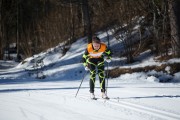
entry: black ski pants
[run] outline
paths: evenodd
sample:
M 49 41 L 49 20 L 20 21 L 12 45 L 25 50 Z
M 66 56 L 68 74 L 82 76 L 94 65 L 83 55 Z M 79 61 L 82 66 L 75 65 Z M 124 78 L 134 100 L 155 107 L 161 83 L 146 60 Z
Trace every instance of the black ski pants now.
M 87 62 L 88 62 L 88 66 L 90 70 L 90 79 L 89 83 L 90 87 L 90 93 L 94 93 L 95 82 L 96 78 L 96 71 L 98 72 L 99 80 L 100 84 L 101 92 L 105 92 L 105 77 L 104 73 L 105 75 L 104 70 L 104 58 L 89 58 Z

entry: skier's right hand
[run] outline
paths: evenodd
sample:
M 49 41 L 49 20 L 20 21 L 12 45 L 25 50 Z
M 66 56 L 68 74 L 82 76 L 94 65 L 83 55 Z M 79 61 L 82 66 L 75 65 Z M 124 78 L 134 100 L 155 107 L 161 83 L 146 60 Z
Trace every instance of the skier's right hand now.
M 111 62 L 111 59 L 106 59 L 106 62 L 109 63 Z
M 89 69 L 86 65 L 85 67 L 85 70 L 88 71 L 89 71 Z

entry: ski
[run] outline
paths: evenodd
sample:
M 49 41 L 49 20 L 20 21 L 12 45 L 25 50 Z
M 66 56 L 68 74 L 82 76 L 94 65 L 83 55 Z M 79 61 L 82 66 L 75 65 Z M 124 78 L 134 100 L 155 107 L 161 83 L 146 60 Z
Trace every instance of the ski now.
M 105 100 L 109 100 L 111 98 L 106 97 L 108 98 L 89 98 L 92 100 L 96 100 L 100 99 Z
M 91 98 L 91 100 L 97 100 L 97 98 Z
M 109 100 L 111 98 L 107 97 L 105 98 L 101 98 L 105 100 Z

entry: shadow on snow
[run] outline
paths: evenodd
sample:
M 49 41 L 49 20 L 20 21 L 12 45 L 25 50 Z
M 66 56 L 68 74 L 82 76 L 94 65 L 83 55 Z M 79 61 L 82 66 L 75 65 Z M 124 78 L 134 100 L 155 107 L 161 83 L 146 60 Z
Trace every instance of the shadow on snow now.
M 23 89 L 8 89 L 0 90 L 0 93 L 5 93 L 14 92 L 18 92 L 31 91 L 40 91 L 53 90 L 71 90 L 72 89 L 76 90 L 79 88 L 77 87 L 65 87 L 61 88 L 34 88 L 30 89 L 32 88 L 29 88 L 25 89 L 27 88 Z M 81 87 L 81 89 L 86 89 L 90 87 L 88 87 Z

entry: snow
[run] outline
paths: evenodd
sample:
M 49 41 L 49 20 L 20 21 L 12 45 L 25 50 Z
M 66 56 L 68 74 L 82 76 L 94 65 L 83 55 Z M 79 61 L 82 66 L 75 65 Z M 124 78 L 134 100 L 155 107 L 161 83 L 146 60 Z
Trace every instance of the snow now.
M 167 74 L 171 68 L 168 66 L 164 69 L 168 72 L 166 73 L 153 71 L 145 72 L 141 72 L 129 74 L 124 74 L 116 78 L 109 78 L 107 93 L 111 100 L 103 100 L 101 97 L 98 78 L 96 81 L 95 95 L 99 99 L 95 100 L 89 100 L 89 73 L 87 73 L 83 82 L 80 91 L 75 99 L 75 95 L 81 82 L 82 78 L 85 73 L 84 67 L 81 62 L 81 58 L 87 44 L 87 38 L 81 38 L 71 46 L 67 53 L 63 55 L 59 46 L 55 48 L 58 50 L 50 49 L 47 51 L 26 59 L 24 63 L 16 64 L 18 63 L 13 63 L 15 67 L 9 68 L 13 66 L 6 67 L 9 69 L 1 68 L 0 71 L 0 120 L 73 120 L 102 120 L 100 119 L 107 120 L 180 120 L 180 72 L 171 75 Z M 158 62 L 154 60 L 154 56 L 150 54 L 150 50 L 141 53 L 137 59 L 138 62 L 128 65 L 124 64 L 125 58 L 120 58 L 113 56 L 112 61 L 109 68 L 111 69 L 120 65 L 120 68 L 133 68 L 170 63 L 180 62 L 180 59 L 174 59 L 164 62 Z M 34 65 L 34 61 L 40 60 L 38 59 L 43 59 L 44 67 L 41 72 L 46 75 L 46 79 L 38 79 L 34 76 L 29 75 L 31 71 L 30 68 Z M 113 50 L 117 50 L 119 45 L 120 49 L 121 47 L 120 43 L 117 43 L 114 38 L 110 37 L 110 45 L 113 45 Z M 103 41 L 107 43 L 106 39 L 107 33 L 100 32 L 99 36 Z M 165 83 L 159 82 L 165 79 L 172 79 L 172 81 Z M 5 63 L 2 61 L 3 64 L 8 66 L 9 63 Z
M 180 82 L 180 72 L 176 73 L 174 75 L 174 81 L 179 82 Z
M 154 82 L 155 81 L 159 82 L 159 79 L 154 76 L 151 76 L 147 78 L 147 81 Z
M 2 69 L 6 69 L 11 68 L 17 65 L 19 63 L 12 61 L 6 61 L 0 60 L 0 71 L 2 71 Z
M 123 81 L 116 79 L 109 81 L 109 85 L 108 94 L 111 99 L 109 101 L 105 101 L 101 99 L 96 100 L 98 101 L 93 101 L 89 99 L 88 90 L 88 80 L 84 81 L 77 97 L 77 98 L 74 97 L 78 86 L 80 82 L 72 81 L 50 82 L 39 82 L 24 84 L 11 84 L 1 85 L 0 96 L 0 108 L 0 112 L 1 120 L 40 120 L 38 119 L 56 120 L 60 119 L 67 120 L 73 119 L 80 120 L 85 118 L 89 120 L 91 119 L 96 120 L 102 119 L 107 120 L 111 119 L 116 120 L 140 120 L 149 120 L 156 119 L 154 120 L 169 119 L 176 119 L 180 118 L 179 113 L 180 109 L 179 104 L 179 85 L 167 84 L 158 84 L 146 82 L 139 82 L 142 80 L 135 80 L 131 79 L 130 81 Z M 100 90 L 98 86 L 95 90 L 95 95 L 100 98 Z M 157 111 L 162 113 L 158 114 L 156 113 Z M 170 117 L 169 114 L 173 114 Z

